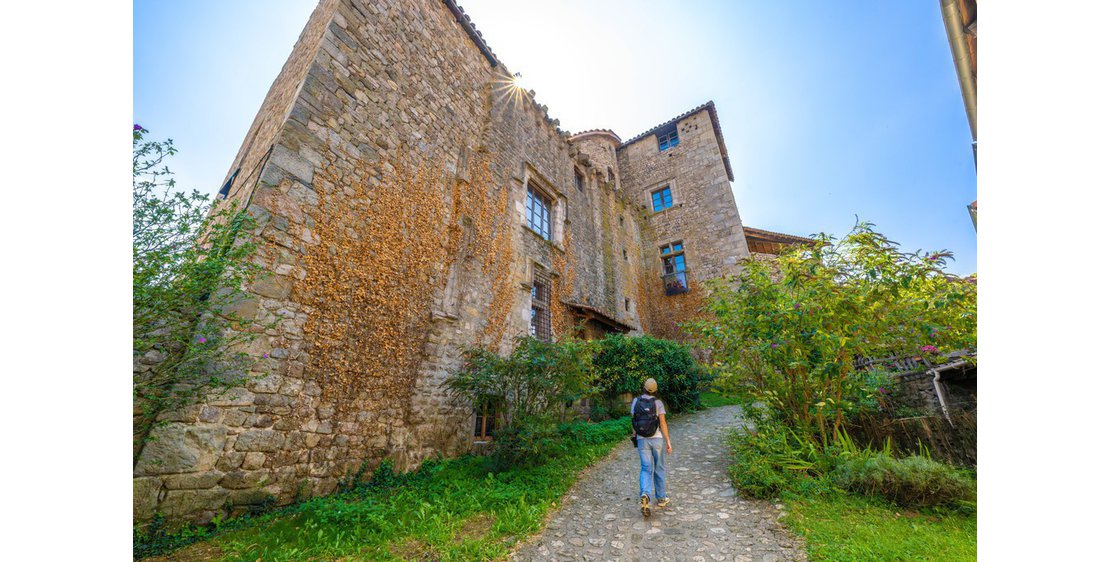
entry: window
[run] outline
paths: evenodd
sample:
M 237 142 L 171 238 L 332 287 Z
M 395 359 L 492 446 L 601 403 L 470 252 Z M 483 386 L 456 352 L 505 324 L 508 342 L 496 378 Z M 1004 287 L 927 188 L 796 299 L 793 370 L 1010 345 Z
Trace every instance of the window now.
M 678 145 L 679 143 L 678 133 L 676 124 L 673 123 L 668 126 L 656 132 L 659 150 L 661 152 Z
M 619 217 L 619 222 L 620 226 L 624 226 L 624 216 L 622 215 L 620 216 Z
M 678 241 L 668 245 L 661 247 L 661 257 L 663 265 L 665 295 L 672 295 L 684 293 L 688 291 L 685 262 L 684 247 L 682 242 Z
M 551 200 L 545 196 L 530 184 L 527 192 L 526 209 L 527 219 L 529 228 L 539 234 L 546 240 L 551 240 Z
M 669 186 L 652 192 L 651 195 L 653 210 L 655 213 L 671 207 L 673 204 L 672 194 Z
M 609 183 L 613 183 L 615 178 L 614 177 L 613 171 L 611 167 L 607 167 L 607 180 Z
M 236 169 L 235 171 L 227 181 L 222 187 L 218 193 L 218 198 L 225 199 L 228 197 L 231 188 L 240 170 L 241 169 Z
M 493 431 L 496 425 L 496 411 L 490 401 L 483 401 L 476 409 L 474 436 L 476 440 L 483 441 L 487 441 L 491 439 Z
M 629 298 L 625 298 L 624 301 L 624 308 L 626 312 L 630 312 L 630 308 L 631 302 Z
M 584 184 L 585 182 L 583 174 L 576 168 L 574 171 L 574 185 L 580 192 L 584 191 Z
M 628 261 L 628 257 L 626 249 L 622 249 L 623 260 Z
M 552 341 L 550 302 L 551 285 L 550 277 L 537 266 L 533 268 L 533 283 L 531 295 L 532 299 L 530 326 L 529 332 L 531 336 L 544 341 Z

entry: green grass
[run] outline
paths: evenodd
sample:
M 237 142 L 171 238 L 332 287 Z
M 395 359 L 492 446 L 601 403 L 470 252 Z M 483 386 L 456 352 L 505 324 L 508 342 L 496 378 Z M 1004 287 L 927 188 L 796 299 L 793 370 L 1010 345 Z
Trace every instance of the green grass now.
M 879 500 L 843 494 L 826 494 L 818 496 L 785 499 L 788 513 L 782 522 L 806 540 L 807 552 L 810 560 L 845 561 L 918 561 L 933 560 L 956 561 L 976 559 L 976 514 L 951 511 L 917 511 L 901 509 Z
M 628 434 L 628 418 L 590 424 L 578 422 L 567 427 L 559 454 L 540 466 L 497 473 L 488 472 L 488 458 L 470 456 L 426 463 L 417 471 L 401 475 L 379 470 L 370 480 L 351 491 L 315 499 L 250 520 L 229 525 L 234 529 L 216 533 L 215 537 L 193 545 L 178 553 L 179 559 L 201 559 L 289 561 L 310 559 L 439 560 L 485 560 L 503 557 L 515 542 L 540 529 L 548 511 L 554 508 L 585 467 L 607 454 L 617 444 L 622 444 Z
M 742 401 L 739 397 L 719 394 L 715 392 L 705 391 L 700 394 L 701 405 L 708 408 L 731 405 L 742 405 Z

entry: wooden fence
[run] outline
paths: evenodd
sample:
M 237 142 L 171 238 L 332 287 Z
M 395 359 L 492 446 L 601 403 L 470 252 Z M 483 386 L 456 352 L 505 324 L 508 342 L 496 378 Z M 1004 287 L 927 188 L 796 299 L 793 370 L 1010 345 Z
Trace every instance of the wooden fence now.
M 975 468 L 977 461 L 977 433 L 976 410 L 950 412 L 951 423 L 941 415 L 904 418 L 897 419 L 865 416 L 849 427 L 848 432 L 859 444 L 869 444 L 874 448 L 881 448 L 889 438 L 894 451 L 902 455 L 917 454 L 922 447 L 926 448 L 933 459 L 941 462 Z

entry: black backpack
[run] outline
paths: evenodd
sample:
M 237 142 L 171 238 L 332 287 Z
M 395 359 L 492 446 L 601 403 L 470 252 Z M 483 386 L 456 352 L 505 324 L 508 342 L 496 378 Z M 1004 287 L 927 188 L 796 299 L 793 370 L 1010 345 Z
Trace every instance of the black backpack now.
M 640 396 L 636 401 L 632 419 L 632 423 L 633 429 L 636 435 L 646 438 L 650 438 L 654 436 L 659 427 L 659 420 L 656 410 L 656 398 L 649 396 L 645 400 L 645 396 Z

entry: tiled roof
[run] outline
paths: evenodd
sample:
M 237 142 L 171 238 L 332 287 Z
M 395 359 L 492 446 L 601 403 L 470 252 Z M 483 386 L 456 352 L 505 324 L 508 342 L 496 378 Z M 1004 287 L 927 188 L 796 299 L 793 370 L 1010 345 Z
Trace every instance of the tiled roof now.
M 443 0 L 444 4 L 452 13 L 474 43 L 479 49 L 493 67 L 497 67 L 500 62 L 490 48 L 483 38 L 481 32 L 477 30 L 470 18 L 458 4 L 453 0 Z
M 770 231 L 744 226 L 743 229 L 746 237 L 762 238 L 772 241 L 786 243 L 811 243 L 815 241 L 811 238 L 798 236 Z
M 711 118 L 715 134 L 730 182 L 735 180 L 733 172 L 721 130 L 714 102 L 711 100 L 699 106 L 656 126 L 625 142 L 621 146 L 621 148 L 632 144 L 655 133 L 657 130 L 675 123 L 680 120 L 693 115 L 703 110 L 708 110 Z

